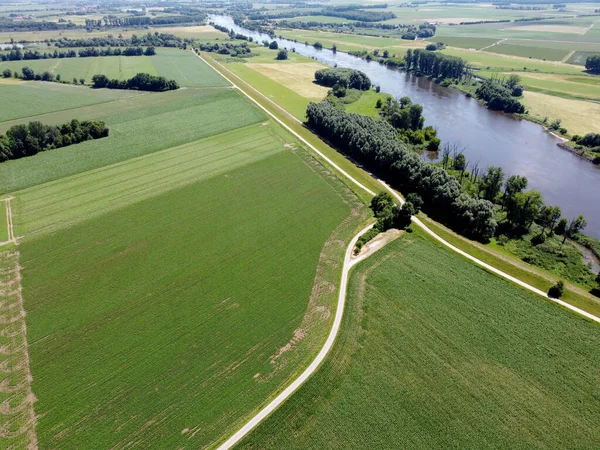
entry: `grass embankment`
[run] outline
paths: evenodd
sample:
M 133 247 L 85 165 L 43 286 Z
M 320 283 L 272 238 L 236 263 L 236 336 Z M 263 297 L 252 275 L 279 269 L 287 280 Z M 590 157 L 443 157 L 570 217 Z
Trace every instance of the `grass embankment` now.
M 559 277 L 541 269 L 520 261 L 507 252 L 500 251 L 469 240 L 453 232 L 447 228 L 425 216 L 421 215 L 421 219 L 437 234 L 451 244 L 479 259 L 545 292 L 558 281 Z M 567 282 L 565 291 L 562 300 L 600 317 L 600 299 L 591 295 L 587 290 Z
M 597 370 L 600 360 L 595 344 L 600 337 L 599 327 L 480 269 L 415 232 L 396 240 L 357 267 L 351 277 L 348 306 L 341 332 L 331 355 L 318 372 L 289 400 L 242 443 L 241 448 L 391 448 L 401 445 L 411 448 L 466 448 L 595 447 L 600 427 L 600 401 L 597 396 Z
M 218 87 L 227 85 L 218 75 L 187 51 L 183 50 L 166 48 L 158 48 L 155 56 L 115 56 L 32 60 L 4 62 L 0 63 L 0 72 L 6 68 L 21 73 L 23 66 L 29 67 L 37 73 L 47 71 L 55 75 L 59 74 L 63 81 L 72 82 L 72 78 L 85 79 L 87 83 L 91 83 L 92 76 L 96 74 L 105 74 L 108 78 L 121 80 L 130 78 L 139 73 L 147 73 L 157 76 L 163 76 L 169 79 L 175 79 L 182 87 Z

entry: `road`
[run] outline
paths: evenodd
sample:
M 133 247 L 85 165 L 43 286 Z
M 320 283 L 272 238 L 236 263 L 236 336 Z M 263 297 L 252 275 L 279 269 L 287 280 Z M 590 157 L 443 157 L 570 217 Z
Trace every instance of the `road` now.
M 228 450 L 236 444 L 297 390 L 317 369 L 322 362 L 333 345 L 338 332 L 342 317 L 345 301 L 348 273 L 351 267 L 364 258 L 351 261 L 352 250 L 359 236 L 371 228 L 372 224 L 360 232 L 354 237 L 347 249 L 340 285 L 340 291 L 336 313 L 333 326 L 325 344 L 317 356 L 304 372 L 296 379 L 270 403 L 252 418 L 240 429 L 217 449 L 219 450 Z M 559 299 L 549 298 L 546 293 L 480 260 L 451 244 L 438 235 L 417 218 L 413 216 L 411 221 L 434 239 L 449 249 L 459 254 L 485 269 L 514 283 L 530 291 L 562 306 L 576 313 L 600 324 L 600 318 Z M 214 60 L 214 66 L 194 51 L 195 55 L 215 70 L 251 101 L 310 149 L 317 154 L 352 183 L 373 196 L 376 194 L 345 171 L 257 101 L 226 76 L 223 72 L 231 73 L 228 69 Z M 302 123 L 280 106 L 251 86 L 243 82 L 250 88 L 263 98 L 285 113 L 289 117 L 297 122 Z M 374 177 L 402 206 L 404 199 L 386 183 Z M 217 69 L 215 65 L 221 66 L 222 71 Z

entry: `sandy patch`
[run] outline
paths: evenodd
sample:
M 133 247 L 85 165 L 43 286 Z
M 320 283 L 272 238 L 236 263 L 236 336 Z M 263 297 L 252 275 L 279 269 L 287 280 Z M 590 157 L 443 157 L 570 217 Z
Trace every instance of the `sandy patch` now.
M 0 84 L 10 84 L 12 85 L 21 83 L 23 82 L 19 79 L 13 78 L 2 78 L 4 77 L 0 78 Z
M 323 68 L 322 64 L 314 63 L 292 63 L 288 64 L 266 63 L 248 63 L 248 67 L 264 75 L 290 89 L 302 96 L 310 100 L 321 100 L 326 96 L 329 89 L 313 83 L 315 71 Z
M 600 129 L 600 103 L 596 103 L 589 101 L 566 99 L 540 93 L 525 91 L 523 102 L 525 106 L 531 114 L 540 118 L 548 117 L 550 121 L 556 118 L 561 119 L 562 125 L 572 134 L 576 134 L 583 135 L 592 131 L 596 131 Z
M 515 31 L 521 30 L 526 31 L 550 32 L 557 33 L 576 34 L 583 35 L 588 31 L 588 27 L 572 26 L 561 25 L 543 24 L 537 25 L 532 25 L 513 27 L 504 30 Z

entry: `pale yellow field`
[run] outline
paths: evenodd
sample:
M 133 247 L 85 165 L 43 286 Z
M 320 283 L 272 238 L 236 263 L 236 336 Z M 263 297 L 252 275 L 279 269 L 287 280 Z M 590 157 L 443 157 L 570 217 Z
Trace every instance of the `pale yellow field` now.
M 174 34 L 181 37 L 186 38 L 202 38 L 221 37 L 226 35 L 211 26 L 205 25 L 200 26 L 191 26 L 187 27 L 183 26 L 175 27 L 163 27 L 159 28 L 160 32 Z
M 247 63 L 248 67 L 266 76 L 276 82 L 292 90 L 298 94 L 310 100 L 321 100 L 326 96 L 329 89 L 318 85 L 312 82 L 315 71 L 323 68 L 323 65 L 318 63 L 294 63 L 290 64 L 254 63 Z
M 423 20 L 419 19 L 419 22 L 433 22 L 447 24 L 458 24 L 462 22 L 477 22 L 489 20 L 485 18 L 463 17 L 453 18 L 432 18 Z
M 566 128 L 570 134 L 576 134 L 583 135 L 589 132 L 600 130 L 600 104 L 592 102 L 560 98 L 540 93 L 524 91 L 523 103 L 532 115 L 542 119 L 546 117 L 551 121 L 557 118 L 561 120 L 562 126 Z
M 588 31 L 588 27 L 574 26 L 559 25 L 545 24 L 535 25 L 521 26 L 514 28 L 510 28 L 510 31 L 516 31 L 520 30 L 525 31 L 534 31 L 547 32 L 560 33 L 575 34 L 579 34 L 583 35 Z

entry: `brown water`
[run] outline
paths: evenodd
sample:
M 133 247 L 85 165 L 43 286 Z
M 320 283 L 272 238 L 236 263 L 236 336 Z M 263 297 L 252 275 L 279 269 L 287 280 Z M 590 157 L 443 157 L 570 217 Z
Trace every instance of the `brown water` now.
M 529 181 L 529 188 L 539 190 L 544 196 L 546 203 L 560 206 L 564 215 L 569 219 L 583 213 L 589 224 L 584 232 L 600 239 L 600 168 L 557 146 L 559 140 L 548 133 L 539 125 L 486 109 L 476 101 L 453 89 L 444 88 L 425 78 L 396 70 L 340 52 L 334 53 L 327 49 L 320 50 L 284 39 L 276 39 L 281 48 L 295 48 L 297 53 L 314 58 L 328 65 L 358 69 L 366 73 L 375 85 L 379 85 L 382 91 L 397 97 L 406 96 L 423 106 L 427 125 L 434 126 L 443 142 L 459 144 L 470 162 L 478 162 L 481 169 L 491 166 L 501 166 L 507 176 L 515 174 L 526 176 Z M 229 16 L 212 16 L 211 21 L 252 37 L 259 42 L 271 39 L 267 36 L 236 26 Z M 429 153 L 423 157 L 429 160 L 438 160 L 443 155 Z

